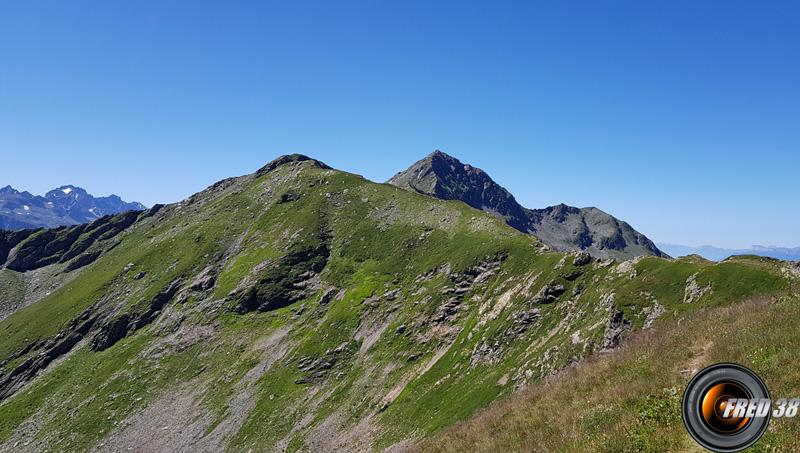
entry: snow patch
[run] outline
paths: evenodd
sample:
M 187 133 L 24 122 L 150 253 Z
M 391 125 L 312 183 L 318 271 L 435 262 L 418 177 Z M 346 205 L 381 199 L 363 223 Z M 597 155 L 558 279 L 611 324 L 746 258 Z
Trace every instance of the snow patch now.
M 70 194 L 68 193 L 72 192 L 72 189 L 68 187 L 64 188 L 62 188 L 61 191 L 66 194 Z
M 25 211 L 29 211 L 30 209 L 31 208 L 27 205 L 24 205 L 23 207 Z

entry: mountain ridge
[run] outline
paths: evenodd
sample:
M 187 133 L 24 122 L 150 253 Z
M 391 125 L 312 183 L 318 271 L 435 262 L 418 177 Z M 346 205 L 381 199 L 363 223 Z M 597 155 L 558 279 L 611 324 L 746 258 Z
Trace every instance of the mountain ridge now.
M 800 260 L 800 247 L 790 247 L 768 246 L 754 245 L 748 248 L 742 248 L 738 249 L 718 247 L 709 245 L 689 246 L 679 244 L 663 243 L 658 243 L 659 247 L 671 255 L 676 257 L 695 254 L 714 261 L 720 261 L 732 256 L 745 255 L 750 255 L 761 256 L 790 261 L 796 261 Z
M 512 227 L 522 232 L 536 235 L 547 245 L 558 251 L 586 251 L 596 257 L 626 259 L 638 256 L 656 256 L 667 257 L 652 241 L 631 227 L 628 223 L 614 217 L 595 207 L 579 208 L 560 204 L 540 209 L 526 208 L 519 204 L 511 193 L 496 182 L 484 171 L 469 164 L 464 164 L 456 158 L 439 150 L 435 151 L 392 177 L 386 182 L 396 186 L 443 199 L 463 201 L 474 208 L 490 212 L 502 218 Z

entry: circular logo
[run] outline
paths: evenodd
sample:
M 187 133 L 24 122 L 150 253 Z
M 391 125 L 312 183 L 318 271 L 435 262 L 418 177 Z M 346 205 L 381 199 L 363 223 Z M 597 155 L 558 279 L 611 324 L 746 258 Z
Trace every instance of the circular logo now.
M 764 434 L 770 420 L 769 395 L 764 382 L 752 371 L 738 364 L 721 363 L 705 368 L 695 375 L 689 383 L 684 394 L 682 405 L 682 414 L 685 426 L 692 437 L 703 447 L 716 452 L 736 452 L 751 446 Z

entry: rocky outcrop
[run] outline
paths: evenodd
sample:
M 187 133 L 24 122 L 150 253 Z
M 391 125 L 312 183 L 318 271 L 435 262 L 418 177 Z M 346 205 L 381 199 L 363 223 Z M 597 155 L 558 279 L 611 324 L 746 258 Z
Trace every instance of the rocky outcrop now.
M 630 320 L 626 318 L 624 312 L 617 307 L 616 304 L 611 304 L 609 317 L 606 329 L 603 336 L 602 349 L 610 349 L 618 346 L 625 334 L 632 329 L 632 324 Z
M 327 350 L 322 356 L 316 358 L 308 356 L 301 357 L 298 363 L 298 369 L 306 374 L 294 382 L 297 384 L 302 384 L 318 382 L 326 378 L 336 366 L 338 364 L 346 361 L 357 349 L 353 343 L 349 342 L 345 342 L 335 348 Z
M 544 285 L 537 294 L 533 297 L 533 303 L 540 304 L 547 304 L 555 302 L 559 296 L 563 294 L 566 290 L 564 285 L 551 282 L 551 283 Z
M 701 287 L 697 282 L 697 274 L 694 274 L 687 278 L 686 283 L 684 294 L 684 303 L 689 304 L 694 302 L 698 300 L 708 293 L 712 290 L 710 282 L 708 285 Z
M 645 320 L 642 327 L 646 329 L 651 327 L 657 318 L 661 316 L 665 311 L 665 307 L 656 300 L 653 305 L 646 307 L 642 310 L 642 314 L 645 315 Z
M 461 273 L 453 273 L 449 275 L 451 281 L 454 285 L 446 287 L 442 290 L 442 294 L 448 297 L 438 308 L 432 319 L 433 323 L 440 324 L 452 319 L 458 312 L 460 306 L 466 294 L 473 290 L 474 286 L 486 281 L 490 277 L 496 274 L 506 256 L 499 256 L 487 259 L 475 266 L 469 268 Z
M 591 263 L 592 259 L 590 254 L 586 252 L 580 252 L 575 255 L 573 261 L 573 265 L 577 267 L 584 266 Z
M 330 253 L 327 235 L 321 234 L 311 244 L 297 242 L 286 255 L 280 258 L 277 263 L 268 266 L 257 275 L 257 280 L 252 284 L 235 291 L 228 298 L 237 301 L 237 312 L 244 313 L 255 310 L 262 311 L 270 311 L 290 305 L 295 302 L 309 296 L 321 288 L 318 277 L 320 272 L 326 267 Z
M 175 295 L 183 284 L 183 279 L 177 279 L 169 284 L 163 289 L 148 303 L 144 309 L 140 311 L 134 310 L 127 311 L 104 322 L 97 333 L 92 337 L 90 344 L 91 349 L 97 351 L 101 351 L 110 347 L 133 332 L 152 322 L 161 312 L 164 307 Z
M 91 223 L 74 226 L 12 233 L 5 233 L 5 247 L 0 243 L 0 252 L 13 243 L 4 260 L 4 266 L 11 270 L 22 272 L 33 270 L 55 263 L 65 263 L 78 257 L 95 244 L 112 238 L 135 223 L 137 219 L 149 212 L 130 211 L 119 215 L 103 217 Z M 100 256 L 99 250 L 81 257 L 67 267 L 70 271 L 90 263 Z
M 46 340 L 31 343 L 27 346 L 5 360 L 0 365 L 5 366 L 9 361 L 30 356 L 5 375 L 0 375 L 0 402 L 12 395 L 20 388 L 33 379 L 53 361 L 66 354 L 89 332 L 96 320 L 93 309 L 89 309 L 71 321 L 67 328 L 58 334 Z M 37 354 L 30 354 L 38 350 Z

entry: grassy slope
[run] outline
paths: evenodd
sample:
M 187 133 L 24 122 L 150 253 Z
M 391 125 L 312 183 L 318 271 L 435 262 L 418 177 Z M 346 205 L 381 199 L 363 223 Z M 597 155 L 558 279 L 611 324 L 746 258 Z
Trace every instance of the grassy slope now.
M 11 302 L 20 300 L 24 297 L 25 287 L 23 275 L 16 272 L 4 269 L 0 269 L 0 314 L 4 315 L 14 310 L 17 304 Z
M 536 239 L 516 232 L 494 218 L 456 202 L 444 202 L 304 163 L 285 165 L 261 177 L 246 177 L 209 190 L 134 226 L 117 246 L 52 295 L 0 322 L 0 360 L 34 340 L 53 336 L 77 314 L 96 303 L 135 312 L 176 277 L 190 280 L 207 266 L 221 266 L 213 292 L 167 308 L 158 321 L 99 354 L 80 348 L 21 392 L 0 404 L 0 443 L 21 438 L 37 449 L 84 450 L 97 446 L 107 434 L 122 430 L 129 415 L 156 403 L 164 394 L 189 387 L 195 390 L 196 417 L 207 418 L 206 435 L 235 418 L 243 393 L 253 405 L 223 441 L 232 451 L 315 448 L 331 426 L 378 448 L 431 433 L 462 419 L 518 387 L 550 375 L 572 361 L 593 354 L 601 345 L 610 303 L 616 303 L 637 328 L 644 323 L 645 309 L 657 302 L 666 308 L 665 320 L 685 316 L 703 306 L 725 305 L 753 294 L 785 294 L 789 285 L 774 261 L 749 258 L 719 264 L 647 258 L 626 269 L 597 263 L 577 269 L 563 254 L 541 253 Z M 253 278 L 253 268 L 274 265 L 288 250 L 328 240 L 331 258 L 321 277 L 342 296 L 320 305 L 321 291 L 290 306 L 266 313 L 236 314 L 227 295 Z M 430 319 L 447 297 L 441 293 L 453 284 L 443 267 L 456 274 L 499 255 L 506 256 L 498 273 L 466 293 L 457 316 L 440 325 Z M 566 285 L 566 293 L 556 303 L 540 306 L 541 318 L 520 336 L 511 335 L 517 313 L 532 307 L 529 301 L 544 284 L 552 282 Z M 685 281 L 694 274 L 700 287 L 711 283 L 713 290 L 694 304 L 683 304 Z M 332 367 L 314 380 L 300 367 L 306 358 L 334 360 Z M 263 349 L 264 340 L 286 330 L 283 353 Z M 495 351 L 490 360 L 475 361 L 475 351 L 483 346 Z M 509 306 L 489 316 L 497 302 L 505 297 Z M 369 336 L 376 341 L 370 348 L 362 347 Z M 270 367 L 258 365 L 271 353 Z M 34 421 L 31 435 L 21 428 Z M 277 202 L 287 192 L 294 201 Z M 563 278 L 578 271 L 584 273 L 576 279 Z M 368 430 L 358 429 L 368 419 Z
M 477 451 L 649 451 L 701 450 L 685 432 L 680 415 L 680 399 L 686 384 L 693 373 L 705 366 L 718 362 L 733 361 L 751 367 L 765 380 L 774 398 L 797 396 L 800 392 L 800 370 L 793 366 L 800 337 L 795 321 L 800 315 L 800 299 L 787 297 L 775 302 L 759 299 L 687 314 L 660 325 L 637 336 L 622 349 L 571 369 L 556 381 L 534 386 L 520 394 L 496 403 L 473 418 L 421 443 L 419 450 L 435 452 Z M 798 451 L 800 428 L 796 419 L 773 420 L 769 432 L 751 451 Z

